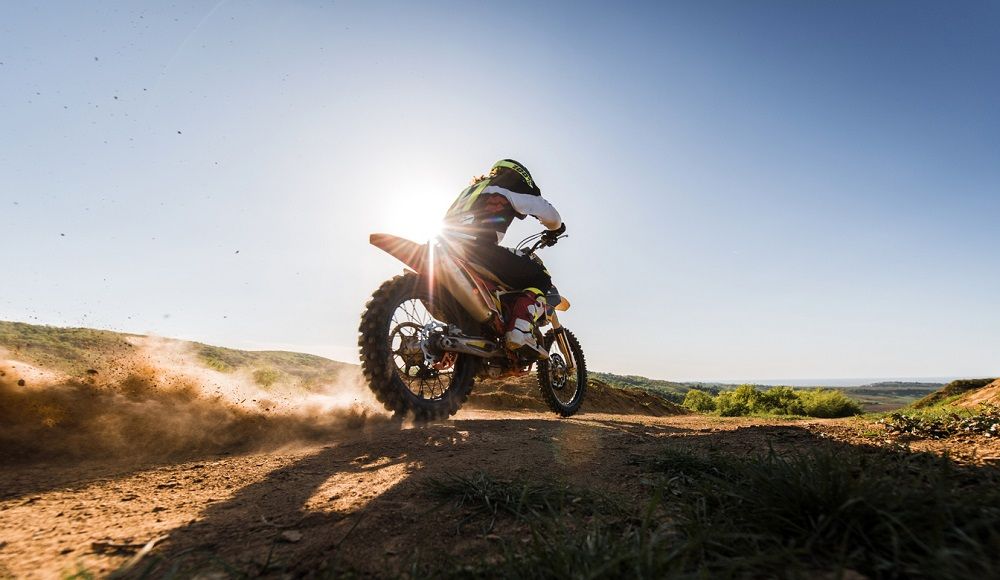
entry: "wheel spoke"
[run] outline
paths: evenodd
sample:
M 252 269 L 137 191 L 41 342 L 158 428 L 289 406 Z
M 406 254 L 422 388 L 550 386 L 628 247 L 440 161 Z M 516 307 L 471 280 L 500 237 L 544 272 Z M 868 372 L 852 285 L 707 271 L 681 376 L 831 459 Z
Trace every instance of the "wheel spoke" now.
M 389 349 L 392 354 L 397 373 L 408 390 L 415 395 L 424 399 L 436 399 L 444 396 L 450 387 L 453 374 L 429 367 L 423 358 L 423 353 L 416 351 L 418 341 L 427 325 L 436 321 L 419 299 L 413 298 L 401 302 L 393 312 L 391 319 L 392 329 L 389 339 Z

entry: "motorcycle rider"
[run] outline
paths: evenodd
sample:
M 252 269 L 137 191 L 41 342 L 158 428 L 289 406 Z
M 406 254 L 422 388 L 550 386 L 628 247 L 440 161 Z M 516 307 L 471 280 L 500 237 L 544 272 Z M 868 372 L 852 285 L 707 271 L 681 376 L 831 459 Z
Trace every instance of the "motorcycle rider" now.
M 511 159 L 504 159 L 495 163 L 488 174 L 474 178 L 470 186 L 463 191 L 449 209 L 444 220 L 444 232 L 451 240 L 458 240 L 470 261 L 509 287 L 524 291 L 510 304 L 511 312 L 504 332 L 508 349 L 533 359 L 545 349 L 537 344 L 534 334 L 535 325 L 545 313 L 545 296 L 552 288 L 551 277 L 542 265 L 510 248 L 499 245 L 513 219 L 523 219 L 529 215 L 539 220 L 547 229 L 543 236 L 550 246 L 567 229 L 557 210 L 541 196 L 540 188 L 526 168 L 520 163 Z

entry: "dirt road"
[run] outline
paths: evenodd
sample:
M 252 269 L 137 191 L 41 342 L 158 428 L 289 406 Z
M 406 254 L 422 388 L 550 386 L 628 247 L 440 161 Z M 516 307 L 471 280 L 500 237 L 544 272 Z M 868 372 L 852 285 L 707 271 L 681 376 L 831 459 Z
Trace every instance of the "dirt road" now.
M 515 528 L 480 529 L 463 525 L 463 510 L 430 499 L 423 484 L 427 479 L 482 472 L 536 480 L 559 480 L 595 488 L 624 498 L 640 496 L 642 483 L 636 460 L 656 454 L 666 445 L 742 454 L 778 447 L 822 444 L 849 434 L 845 421 L 776 421 L 688 416 L 661 417 L 591 414 L 560 420 L 549 414 L 465 410 L 453 420 L 419 428 L 373 423 L 326 445 L 295 448 L 261 454 L 203 456 L 172 464 L 131 464 L 35 465 L 7 469 L 0 476 L 0 577 L 49 578 L 85 571 L 101 577 L 128 563 L 147 543 L 154 542 L 133 573 L 155 565 L 153 577 L 207 566 L 254 575 L 277 569 L 299 573 L 342 567 L 377 575 L 398 573 L 414 561 L 486 557 L 502 535 L 519 533 Z

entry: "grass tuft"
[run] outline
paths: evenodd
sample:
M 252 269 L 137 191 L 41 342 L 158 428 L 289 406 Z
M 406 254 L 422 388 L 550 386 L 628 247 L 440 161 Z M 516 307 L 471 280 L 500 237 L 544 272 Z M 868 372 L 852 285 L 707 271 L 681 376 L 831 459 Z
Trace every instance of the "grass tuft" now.
M 483 513 L 533 514 L 529 542 L 508 541 L 499 561 L 428 571 L 430 576 L 523 578 L 808 577 L 858 574 L 874 578 L 932 577 L 937 578 L 997 577 L 1000 572 L 1000 530 L 995 523 L 1000 517 L 1000 478 L 994 470 L 972 472 L 934 455 L 830 447 L 784 455 L 772 452 L 759 457 L 703 456 L 670 449 L 645 467 L 666 478 L 642 512 L 626 518 L 591 518 L 584 524 L 551 507 L 560 503 L 527 484 L 499 483 L 482 475 L 445 486 L 447 497 L 460 497 L 466 506 L 480 505 Z
M 423 485 L 430 496 L 445 502 L 453 502 L 456 506 L 470 511 L 473 515 L 488 516 L 492 521 L 502 515 L 524 520 L 555 516 L 570 511 L 593 513 L 618 510 L 609 498 L 588 490 L 581 490 L 562 483 L 502 479 L 483 472 L 477 472 L 470 475 L 457 475 L 445 478 L 428 479 Z

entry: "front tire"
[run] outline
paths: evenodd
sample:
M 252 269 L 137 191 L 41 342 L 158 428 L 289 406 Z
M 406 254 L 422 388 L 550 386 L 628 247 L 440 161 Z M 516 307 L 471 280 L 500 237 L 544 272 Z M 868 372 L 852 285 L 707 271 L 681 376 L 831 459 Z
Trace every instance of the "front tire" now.
M 549 329 L 544 338 L 544 345 L 551 357 L 547 360 L 538 360 L 536 364 L 539 387 L 543 398 L 551 410 L 564 417 L 570 417 L 578 411 L 584 399 L 588 378 L 585 357 L 578 340 L 572 332 L 562 328 L 576 364 L 574 371 L 568 372 L 563 354 L 559 351 L 555 338 L 555 329 Z
M 416 304 L 428 305 L 430 299 L 418 276 L 410 273 L 387 280 L 373 294 L 362 316 L 359 331 L 359 346 L 363 374 L 375 396 L 384 407 L 399 417 L 413 412 L 415 420 L 422 422 L 447 418 L 457 412 L 467 399 L 474 382 L 476 360 L 468 355 L 458 355 L 447 373 L 425 367 L 422 358 L 412 354 L 400 354 L 404 345 L 393 349 L 393 342 L 408 331 L 412 333 L 422 325 L 417 321 L 400 321 L 398 311 L 416 310 Z M 414 341 L 412 336 L 404 336 L 404 340 Z M 418 368 L 415 375 L 412 371 L 413 367 Z

